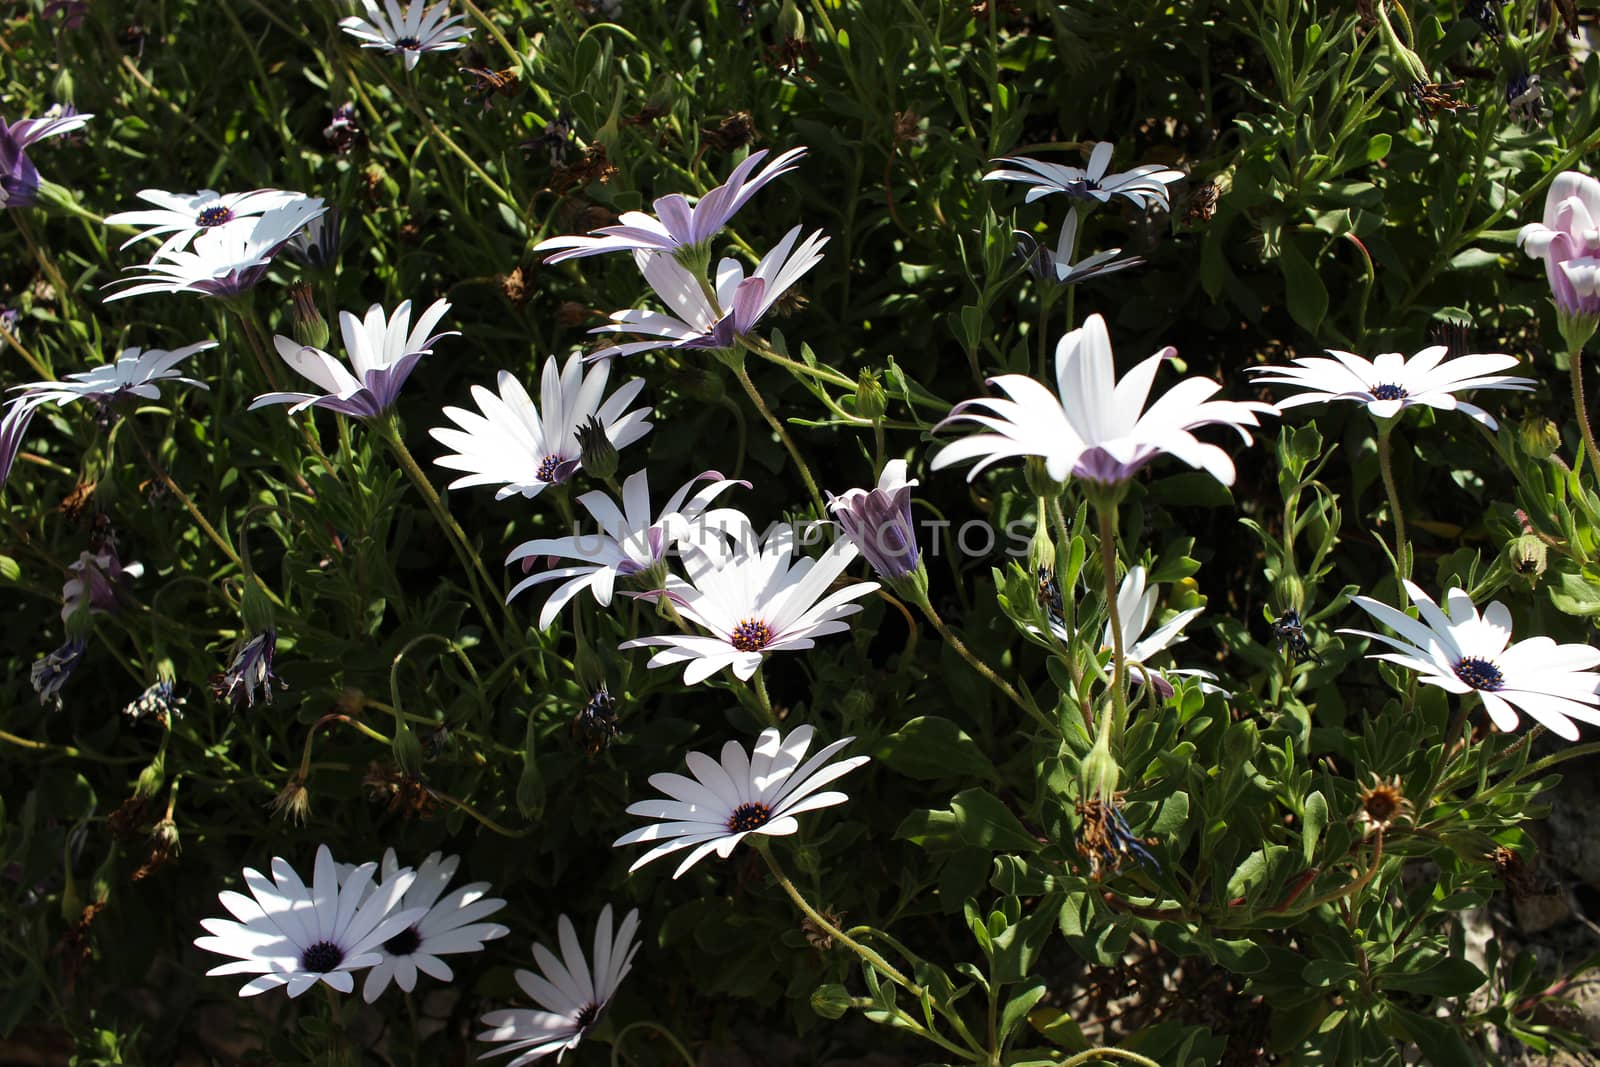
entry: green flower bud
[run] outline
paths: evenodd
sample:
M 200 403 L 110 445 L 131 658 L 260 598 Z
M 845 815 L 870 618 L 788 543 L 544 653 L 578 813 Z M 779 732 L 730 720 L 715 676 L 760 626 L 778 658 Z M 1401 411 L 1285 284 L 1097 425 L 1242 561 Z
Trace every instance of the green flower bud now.
M 803 41 L 805 37 L 805 29 L 804 18 L 793 0 L 783 0 L 776 21 L 776 29 L 780 40 L 790 40 Z
M 1273 584 L 1273 603 L 1277 606 L 1278 615 L 1291 610 L 1297 613 L 1303 613 L 1305 609 L 1305 590 L 1303 581 L 1296 573 L 1280 574 Z
M 134 792 L 135 796 L 145 798 L 154 796 L 161 788 L 164 782 L 164 756 L 158 753 L 139 775 Z
M 1025 480 L 1030 493 L 1050 501 L 1059 497 L 1063 487 L 1062 483 L 1055 481 L 1048 473 L 1044 460 L 1036 456 L 1028 456 L 1025 462 Z
M 181 854 L 181 838 L 175 822 L 169 818 L 165 818 L 156 824 L 150 836 L 150 842 L 153 853 L 158 853 L 164 857 L 175 856 Z
M 813 993 L 810 1001 L 812 1009 L 822 1018 L 830 1020 L 837 1020 L 846 1014 L 851 1006 L 853 1000 L 844 986 L 836 983 L 830 983 L 818 987 Z
M 1548 556 L 1547 545 L 1534 533 L 1524 533 L 1511 541 L 1507 549 L 1510 563 L 1515 572 L 1529 581 L 1530 585 L 1535 585 L 1547 568 Z
M 297 281 L 290 288 L 293 304 L 293 335 L 300 344 L 319 349 L 326 348 L 330 334 L 329 328 L 317 306 L 312 285 L 303 281 Z
M 1548 459 L 1555 453 L 1562 443 L 1559 429 L 1553 421 L 1545 417 L 1533 416 L 1523 420 L 1518 429 L 1518 442 L 1523 451 L 1532 458 L 1542 460 Z
M 859 374 L 855 397 L 855 411 L 857 415 L 875 422 L 883 418 L 887 409 L 888 396 L 876 371 L 864 368 Z
M 602 480 L 612 478 L 617 472 L 619 459 L 617 450 L 610 441 L 604 428 L 596 416 L 591 415 L 585 423 L 576 429 L 583 468 L 591 477 Z

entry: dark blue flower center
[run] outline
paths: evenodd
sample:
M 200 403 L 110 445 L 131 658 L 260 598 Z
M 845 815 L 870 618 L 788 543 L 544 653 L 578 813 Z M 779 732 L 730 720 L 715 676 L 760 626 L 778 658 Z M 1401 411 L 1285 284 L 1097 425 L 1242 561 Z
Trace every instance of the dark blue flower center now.
M 407 36 L 399 38 L 394 41 L 394 45 L 399 48 L 409 50 L 414 50 L 420 48 L 420 42 L 416 37 Z
M 202 210 L 197 215 L 196 224 L 203 228 L 212 228 L 229 222 L 233 217 L 231 209 L 225 206 L 213 205 Z
M 385 941 L 383 947 L 384 951 L 392 956 L 408 956 L 416 952 L 421 942 L 421 938 L 415 926 L 407 928 Z
M 1468 656 L 1455 663 L 1454 670 L 1460 680 L 1475 689 L 1493 692 L 1502 689 L 1505 683 L 1502 671 L 1492 662 L 1481 657 Z
M 731 641 L 732 646 L 742 652 L 759 652 L 771 642 L 774 636 L 772 629 L 763 621 L 758 619 L 744 619 L 732 630 Z
M 301 957 L 301 967 L 303 971 L 311 973 L 327 973 L 334 970 L 344 961 L 345 953 L 340 947 L 329 941 L 320 941 L 303 950 Z
M 584 1005 L 580 1010 L 574 1020 L 580 1029 L 586 1029 L 594 1025 L 598 1020 L 603 1010 L 603 1006 L 591 1002 Z
M 748 802 L 737 807 L 727 820 L 727 829 L 733 833 L 754 831 L 769 822 L 772 816 L 771 810 L 767 805 L 757 802 Z
M 1371 388 L 1372 395 L 1378 400 L 1402 400 L 1407 399 L 1409 395 L 1406 389 L 1402 386 L 1390 383 L 1384 383 Z
M 537 479 L 546 483 L 552 483 L 558 480 L 560 469 L 566 461 L 565 457 L 558 454 L 549 454 L 543 458 L 536 472 Z

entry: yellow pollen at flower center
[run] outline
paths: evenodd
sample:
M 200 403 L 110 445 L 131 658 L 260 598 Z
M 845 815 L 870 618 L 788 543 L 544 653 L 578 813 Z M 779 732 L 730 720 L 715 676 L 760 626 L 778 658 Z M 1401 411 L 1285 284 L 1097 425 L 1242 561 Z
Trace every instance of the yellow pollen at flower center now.
M 775 635 L 771 628 L 761 619 L 744 619 L 732 630 L 731 643 L 734 648 L 742 652 L 758 652 L 764 649 L 773 639 Z
M 771 810 L 767 805 L 757 802 L 751 802 L 740 805 L 727 819 L 727 829 L 733 833 L 753 831 L 767 824 L 772 816 Z

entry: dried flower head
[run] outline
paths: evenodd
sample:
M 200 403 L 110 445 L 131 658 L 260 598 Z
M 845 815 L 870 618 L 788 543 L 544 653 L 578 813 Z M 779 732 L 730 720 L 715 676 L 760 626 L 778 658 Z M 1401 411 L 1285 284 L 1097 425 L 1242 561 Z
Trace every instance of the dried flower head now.
M 1134 835 L 1116 799 L 1106 800 L 1097 797 L 1076 802 L 1076 811 L 1080 818 L 1076 847 L 1077 852 L 1090 864 L 1092 879 L 1099 880 L 1117 873 L 1124 862 L 1131 857 L 1141 864 L 1159 870 L 1159 865 L 1148 849 L 1160 843 L 1158 838 L 1140 838 Z
M 273 814 L 298 825 L 304 825 L 309 815 L 309 794 L 304 778 L 297 773 L 277 795 L 271 803 L 270 807 Z
M 1361 809 L 1359 817 L 1364 834 L 1385 832 L 1396 824 L 1410 821 L 1413 813 L 1412 806 L 1403 793 L 1399 776 L 1384 778 L 1372 773 L 1360 793 Z

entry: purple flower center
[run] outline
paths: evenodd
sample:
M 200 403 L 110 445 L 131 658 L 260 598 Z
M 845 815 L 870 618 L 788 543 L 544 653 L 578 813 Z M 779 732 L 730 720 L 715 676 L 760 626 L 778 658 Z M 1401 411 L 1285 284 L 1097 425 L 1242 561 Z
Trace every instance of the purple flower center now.
M 744 619 L 732 630 L 731 643 L 734 648 L 742 652 L 759 652 L 771 642 L 774 636 L 772 629 L 761 619 Z
M 1454 671 L 1460 680 L 1475 689 L 1494 692 L 1503 689 L 1505 682 L 1502 671 L 1492 662 L 1481 657 L 1469 656 L 1463 658 L 1454 665 Z
M 345 953 L 340 947 L 329 941 L 324 940 L 311 945 L 301 953 L 301 967 L 303 971 L 311 973 L 327 973 L 338 967 L 344 961 Z
M 1408 398 L 1408 391 L 1402 386 L 1390 383 L 1384 383 L 1373 387 L 1371 391 L 1374 398 L 1381 401 L 1404 400 Z
M 566 461 L 565 457 L 558 454 L 549 454 L 543 458 L 536 472 L 537 479 L 546 483 L 553 483 L 560 480 L 560 469 Z
M 394 42 L 395 47 L 406 50 L 416 50 L 420 48 L 420 42 L 416 37 L 407 36 L 396 39 Z
M 421 938 L 415 926 L 407 928 L 385 941 L 383 947 L 384 951 L 393 956 L 409 956 L 416 952 L 421 943 Z
M 772 812 L 767 805 L 757 802 L 748 802 L 741 805 L 729 816 L 726 824 L 729 832 L 736 833 L 753 831 L 765 825 L 771 820 Z
M 594 1025 L 598 1020 L 603 1010 L 601 1005 L 591 1002 L 585 1004 L 576 1015 L 574 1020 L 580 1029 L 586 1029 Z
M 226 223 L 232 220 L 233 214 L 230 208 L 220 205 L 214 205 L 201 210 L 197 215 L 196 224 L 200 227 L 209 229 Z

